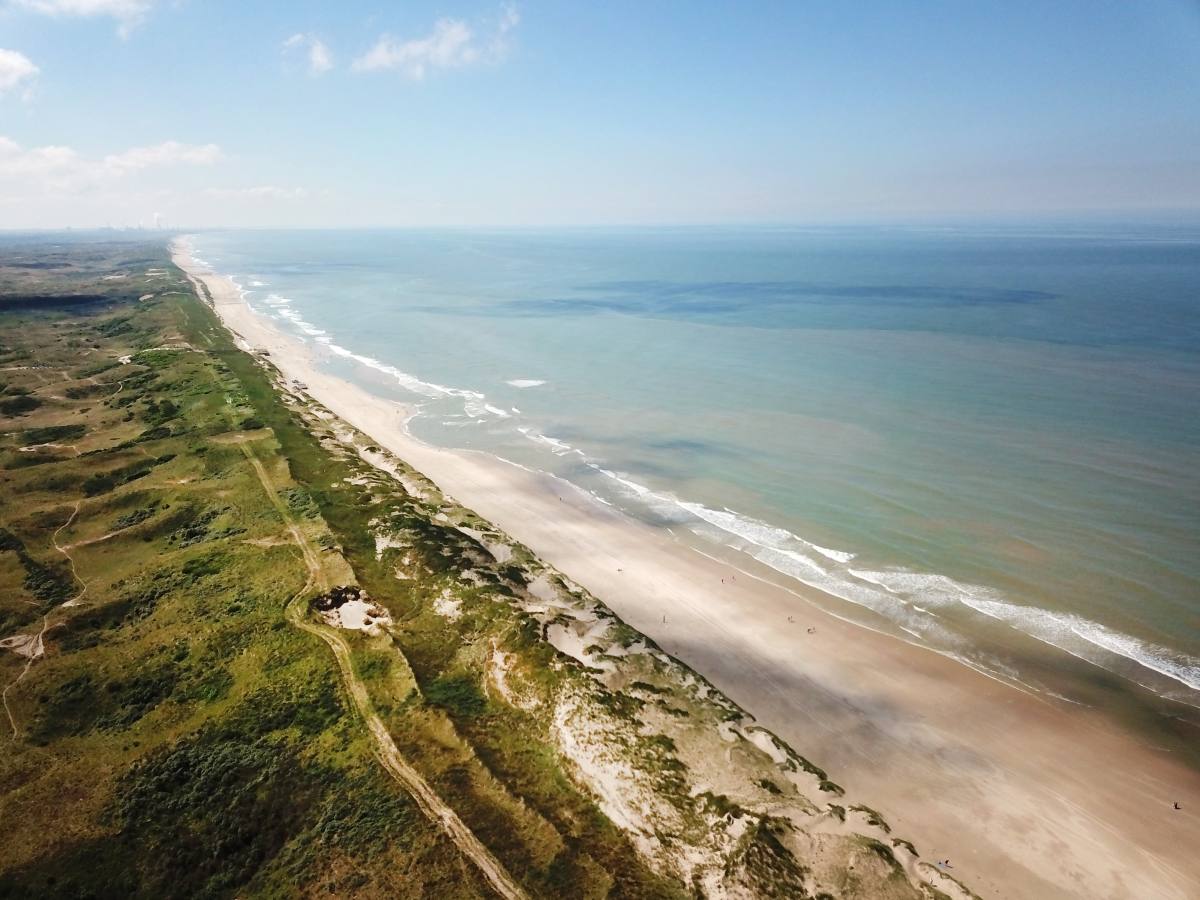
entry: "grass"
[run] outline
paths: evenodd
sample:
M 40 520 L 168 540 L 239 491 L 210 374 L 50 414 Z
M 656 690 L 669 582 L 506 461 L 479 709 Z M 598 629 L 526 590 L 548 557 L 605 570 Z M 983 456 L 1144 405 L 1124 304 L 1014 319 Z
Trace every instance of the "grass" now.
M 279 536 L 282 526 L 243 455 L 207 441 L 254 414 L 224 403 L 237 379 L 216 357 L 200 353 L 139 350 L 178 342 L 192 304 L 177 274 L 167 287 L 162 278 L 100 282 L 106 271 L 168 265 L 161 247 L 85 244 L 74 251 L 45 248 L 51 268 L 0 272 L 0 318 L 7 355 L 37 358 L 39 369 L 9 372 L 3 401 L 0 440 L 11 447 L 37 443 L 77 443 L 81 456 L 58 455 L 36 466 L 0 471 L 0 636 L 37 628 L 42 613 L 80 589 L 51 539 L 79 500 L 79 516 L 60 534 L 89 590 L 81 607 L 52 611 L 46 654 L 8 694 L 20 737 L 0 753 L 0 814 L 10 825 L 0 843 L 0 897 L 282 896 L 303 885 L 312 893 L 341 893 L 347 888 L 388 895 L 485 895 L 477 875 L 376 764 L 369 743 L 341 696 L 338 677 L 325 646 L 283 624 L 282 603 L 304 583 L 303 569 L 287 547 L 255 548 L 242 538 Z M 24 660 L 6 651 L 0 658 L 0 676 L 6 685 L 17 677 Z M 62 292 L 91 278 L 98 299 L 79 304 Z M 286 468 L 277 444 L 267 440 L 256 449 L 266 465 Z M 90 348 L 96 361 L 80 366 L 78 348 Z M 127 354 L 136 361 L 119 369 L 110 361 Z M 136 297 L 153 289 L 157 299 L 139 304 Z M 13 298 L 15 280 L 33 288 Z M 85 387 L 79 377 L 109 381 Z

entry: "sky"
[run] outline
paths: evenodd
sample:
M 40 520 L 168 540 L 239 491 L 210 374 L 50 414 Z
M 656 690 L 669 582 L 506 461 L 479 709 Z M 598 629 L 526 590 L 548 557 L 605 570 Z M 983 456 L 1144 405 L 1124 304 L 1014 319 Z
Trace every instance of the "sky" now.
M 1200 3 L 1195 0 L 934 0 L 834 2 L 467 2 L 226 2 L 222 0 L 0 0 L 0 228 L 80 226 L 251 227 L 499 226 L 839 222 L 967 217 L 1191 215 L 1200 212 Z

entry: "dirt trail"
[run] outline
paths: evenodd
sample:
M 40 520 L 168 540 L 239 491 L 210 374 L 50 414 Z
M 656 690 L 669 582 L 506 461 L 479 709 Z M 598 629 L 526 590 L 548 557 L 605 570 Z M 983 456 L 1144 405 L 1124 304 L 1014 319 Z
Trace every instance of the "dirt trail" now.
M 465 856 L 473 862 L 499 895 L 510 900 L 524 900 L 527 895 L 498 859 L 483 845 L 470 829 L 425 780 L 403 757 L 373 706 L 366 688 L 354 672 L 349 645 L 335 629 L 315 624 L 305 619 L 305 603 L 314 587 L 324 592 L 330 588 L 319 554 L 295 522 L 288 507 L 279 496 L 264 466 L 247 443 L 238 444 L 254 469 L 265 491 L 282 518 L 303 556 L 308 572 L 307 584 L 287 603 L 285 614 L 291 624 L 321 638 L 333 652 L 350 696 L 376 745 L 376 754 L 387 771 L 413 798 L 425 816 L 441 828 Z
M 0 696 L 12 730 L 13 741 L 19 739 L 19 730 L 8 701 L 8 694 L 27 674 L 35 661 L 44 655 L 44 636 L 50 627 L 49 620 L 52 609 L 44 613 L 41 629 L 27 644 L 24 652 L 27 657 L 26 663 L 16 678 L 6 686 Z M 83 597 L 87 590 L 87 585 L 76 572 L 74 560 L 67 548 L 58 543 L 58 537 L 61 532 L 72 524 L 79 512 L 82 501 L 76 501 L 68 519 L 56 529 L 52 537 L 53 546 L 65 556 L 69 563 L 72 575 L 80 586 L 80 591 L 68 601 L 64 602 L 61 606 L 73 606 Z

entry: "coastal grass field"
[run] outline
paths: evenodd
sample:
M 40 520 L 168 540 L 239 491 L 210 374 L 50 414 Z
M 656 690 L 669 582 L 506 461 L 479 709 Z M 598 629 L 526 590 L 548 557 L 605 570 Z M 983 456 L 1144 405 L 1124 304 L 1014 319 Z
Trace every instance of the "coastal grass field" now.
M 668 897 L 732 895 L 925 898 L 974 896 L 844 788 L 593 598 L 288 383 L 266 357 L 242 351 L 157 243 L 43 242 L 5 245 L 0 263 L 0 678 L 3 682 L 5 754 L 0 755 L 0 896 L 120 897 L 139 896 Z
M 295 551 L 278 539 L 281 525 L 236 441 L 250 439 L 267 466 L 286 473 L 277 445 L 254 421 L 250 401 L 229 369 L 188 342 L 188 285 L 165 271 L 160 247 L 123 245 L 73 247 L 59 267 L 37 269 L 38 277 L 6 278 L 5 289 L 38 290 L 37 306 L 7 302 L 3 334 L 4 424 L 0 633 L 36 634 L 37 651 L 3 653 L 6 747 L 0 767 L 6 833 L 0 887 L 5 896 L 219 896 L 252 884 L 259 894 L 286 893 L 297 883 L 326 886 L 337 893 L 368 882 L 380 888 L 479 893 L 478 878 L 374 761 L 370 745 L 343 700 L 332 658 L 281 619 L 282 605 L 305 586 Z M 57 305 L 62 290 L 96 296 L 85 304 Z

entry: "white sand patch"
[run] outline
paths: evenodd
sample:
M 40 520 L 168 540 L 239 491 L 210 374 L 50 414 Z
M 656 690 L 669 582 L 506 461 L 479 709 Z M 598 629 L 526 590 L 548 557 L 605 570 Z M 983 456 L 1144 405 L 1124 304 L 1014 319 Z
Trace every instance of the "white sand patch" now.
M 495 639 L 491 639 L 492 653 L 487 666 L 487 674 L 491 684 L 502 698 L 512 706 L 529 711 L 536 708 L 539 704 L 535 697 L 523 697 L 519 695 L 510 682 L 511 660 L 514 655 L 500 650 Z
M 452 598 L 448 589 L 445 589 L 439 597 L 435 598 L 433 605 L 433 609 L 437 614 L 446 618 L 451 621 L 457 621 L 462 616 L 461 605 L 461 600 Z
M 424 502 L 434 498 L 424 483 L 407 472 L 398 465 L 386 454 L 369 450 L 357 445 L 352 434 L 348 432 L 337 436 L 339 440 L 355 449 L 363 460 L 373 467 L 385 472 L 398 481 L 409 496 Z
M 118 361 L 122 364 L 127 364 L 131 363 L 132 359 L 132 355 L 124 355 L 120 356 Z
M 736 725 L 728 721 L 720 721 L 717 726 L 717 730 L 721 740 L 727 743 L 735 743 L 739 736 Z
M 384 628 L 391 626 L 392 621 L 387 611 L 377 604 L 360 599 L 352 599 L 331 610 L 321 612 L 321 616 L 328 624 L 348 630 L 358 630 L 373 635 L 381 634 Z
M 612 660 L 594 657 L 585 649 L 596 644 L 607 648 L 608 643 L 605 638 L 609 629 L 609 623 L 604 620 L 594 620 L 590 622 L 574 622 L 569 626 L 558 623 L 549 625 L 546 632 L 548 642 L 561 652 L 590 667 L 615 671 L 616 665 Z
M 383 533 L 377 533 L 375 536 L 375 553 L 377 561 L 382 559 L 382 556 L 385 551 L 391 549 L 404 549 L 408 547 L 408 543 L 395 536 Z
M 21 656 L 28 658 L 40 658 L 43 654 L 44 650 L 41 638 L 38 634 L 19 634 L 0 640 L 0 648 L 7 649 Z
M 533 596 L 549 604 L 554 604 L 561 601 L 560 592 L 550 578 L 549 573 L 543 573 L 528 584 L 527 589 Z
M 395 476 L 409 496 L 421 501 L 425 501 L 430 500 L 432 496 L 423 484 L 416 479 L 402 472 L 395 475 Z
M 772 759 L 778 765 L 784 765 L 788 759 L 788 755 L 774 736 L 764 728 L 752 725 L 736 729 L 740 735 Z
M 654 837 L 645 800 L 625 782 L 630 770 L 624 761 L 605 751 L 608 736 L 570 701 L 560 703 L 555 711 L 554 730 L 562 753 L 576 766 L 583 781 L 598 796 L 600 809 L 612 822 L 627 833 L 643 855 L 653 856 L 658 849 L 658 842 Z
M 461 574 L 461 578 L 474 586 L 478 586 L 484 583 L 485 579 L 475 569 L 466 569 Z
M 152 292 L 139 296 L 138 301 L 141 302 L 151 299 L 155 296 Z
M 469 536 L 485 547 L 490 554 L 500 563 L 507 563 L 512 557 L 513 552 L 510 545 L 493 540 L 479 530 L 460 525 L 456 527 L 459 531 Z

